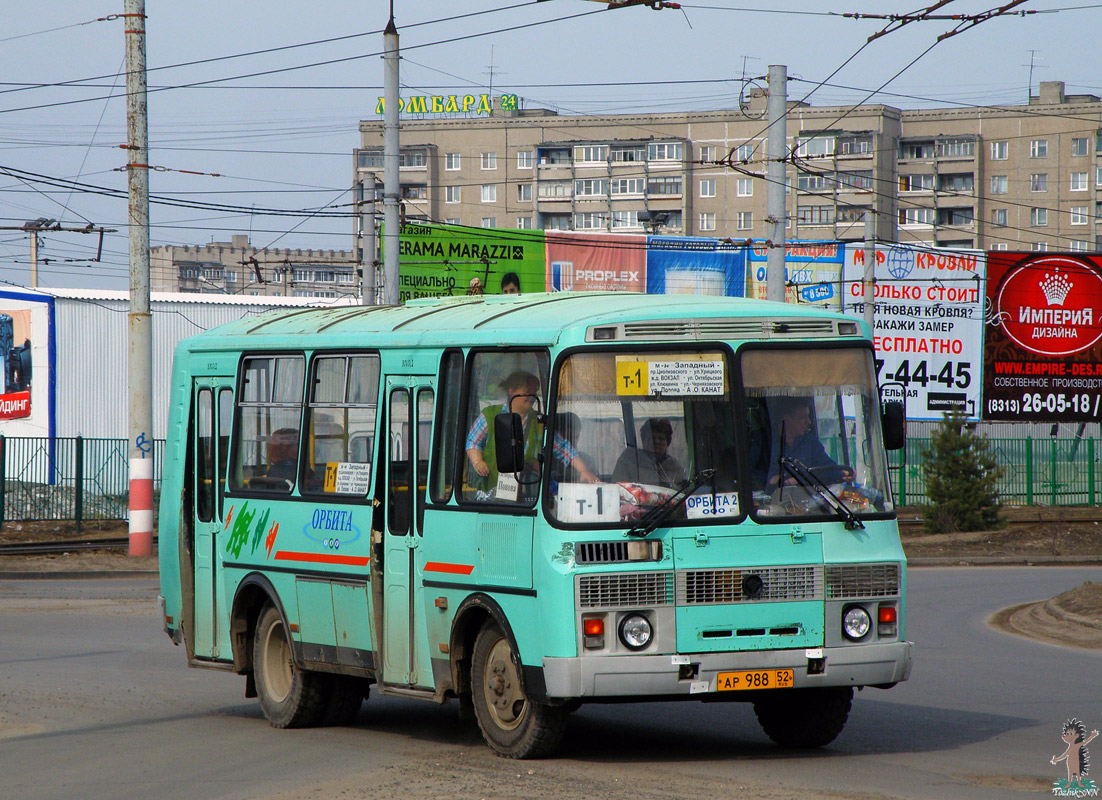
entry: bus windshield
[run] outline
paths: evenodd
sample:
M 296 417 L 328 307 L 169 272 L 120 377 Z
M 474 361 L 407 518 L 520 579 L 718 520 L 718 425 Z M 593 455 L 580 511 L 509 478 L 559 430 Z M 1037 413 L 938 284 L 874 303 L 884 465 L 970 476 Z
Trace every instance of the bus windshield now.
M 728 358 L 719 350 L 691 350 L 683 347 L 676 350 L 629 352 L 579 352 L 566 357 L 559 371 L 552 423 L 555 444 L 551 467 L 549 507 L 552 518 L 564 523 L 622 525 L 636 522 L 707 470 L 715 471 L 663 524 L 689 519 L 696 522 L 738 514 L 735 423 Z
M 742 350 L 741 363 L 746 406 L 745 426 L 753 494 L 753 514 L 766 518 L 886 513 L 892 510 L 886 465 L 883 454 L 872 352 L 864 348 L 764 349 Z

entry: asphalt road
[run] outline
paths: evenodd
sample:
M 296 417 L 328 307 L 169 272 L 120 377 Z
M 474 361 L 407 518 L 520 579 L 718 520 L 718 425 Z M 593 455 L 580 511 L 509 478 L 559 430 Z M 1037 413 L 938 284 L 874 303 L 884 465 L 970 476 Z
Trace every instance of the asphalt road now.
M 482 744 L 473 724 L 458 720 L 457 706 L 372 696 L 351 728 L 274 731 L 262 718 L 256 701 L 243 698 L 244 680 L 232 674 L 186 668 L 184 654 L 163 635 L 157 617 L 155 580 L 101 580 L 0 581 L 0 798 L 151 798 L 402 798 L 702 798 L 1000 798 L 1050 794 L 1053 781 L 1065 773 L 1048 759 L 1064 750 L 1060 728 L 1067 717 L 1080 717 L 1089 729 L 1102 728 L 1102 652 L 1076 650 L 1028 641 L 990 629 L 984 619 L 1000 607 L 1054 596 L 1087 580 L 1102 581 L 1102 568 L 918 568 L 910 571 L 908 637 L 917 643 L 913 679 L 889 691 L 868 689 L 857 695 L 847 728 L 831 747 L 812 753 L 778 750 L 761 732 L 748 705 L 694 703 L 587 706 L 574 715 L 562 755 L 553 761 L 515 762 L 495 757 Z

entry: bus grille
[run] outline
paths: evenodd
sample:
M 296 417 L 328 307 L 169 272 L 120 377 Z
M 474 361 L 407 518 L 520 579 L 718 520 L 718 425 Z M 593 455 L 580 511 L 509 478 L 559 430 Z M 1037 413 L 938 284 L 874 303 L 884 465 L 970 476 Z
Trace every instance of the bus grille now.
M 815 336 L 837 336 L 833 320 L 799 320 L 758 318 L 750 319 L 659 320 L 624 323 L 622 327 L 623 339 L 758 339 Z
M 681 571 L 677 573 L 676 597 L 678 605 L 722 604 L 746 602 L 813 600 L 821 599 L 823 595 L 823 581 L 821 568 L 816 566 L 792 566 L 788 567 L 763 567 L 759 568 Z M 753 594 L 753 590 L 760 586 L 760 590 Z M 754 575 L 761 581 L 752 580 Z
M 575 561 L 580 565 L 636 562 L 661 560 L 662 549 L 660 541 L 648 541 L 639 542 L 615 541 L 593 542 L 577 542 L 574 549 Z M 633 548 L 636 552 L 632 553 Z
M 826 590 L 828 599 L 835 599 L 865 597 L 886 597 L 900 595 L 900 567 L 898 563 L 886 563 L 884 564 L 862 564 L 828 565 L 826 569 Z
M 643 573 L 584 576 L 580 576 L 578 580 L 579 604 L 580 608 L 612 608 L 621 607 L 670 605 L 673 601 L 673 575 L 669 572 L 649 572 Z

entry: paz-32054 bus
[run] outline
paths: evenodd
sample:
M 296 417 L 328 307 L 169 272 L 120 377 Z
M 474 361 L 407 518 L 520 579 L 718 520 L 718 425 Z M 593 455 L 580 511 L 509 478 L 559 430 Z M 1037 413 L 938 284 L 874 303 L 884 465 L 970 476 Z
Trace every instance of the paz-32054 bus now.
M 784 746 L 821 747 L 842 731 L 855 687 L 888 688 L 908 677 L 913 654 L 904 629 L 906 572 L 889 485 L 885 449 L 902 443 L 902 412 L 879 401 L 869 329 L 854 318 L 793 306 L 724 298 L 602 292 L 416 300 L 401 306 L 279 311 L 238 321 L 184 341 L 176 351 L 159 526 L 164 625 L 191 665 L 235 671 L 277 728 L 354 720 L 368 691 L 469 704 L 490 747 L 509 757 L 547 756 L 560 744 L 569 714 L 584 703 L 664 699 L 752 702 L 765 733 Z

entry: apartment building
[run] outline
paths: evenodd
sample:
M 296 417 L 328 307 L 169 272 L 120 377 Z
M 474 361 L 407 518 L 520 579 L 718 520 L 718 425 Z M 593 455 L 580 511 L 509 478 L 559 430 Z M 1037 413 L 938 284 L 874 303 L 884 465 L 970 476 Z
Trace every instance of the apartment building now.
M 233 235 L 230 242 L 212 242 L 206 245 L 158 246 L 150 249 L 151 291 L 168 292 L 238 294 L 248 296 L 272 296 L 334 298 L 359 295 L 358 265 L 353 252 L 338 250 L 289 249 L 259 249 L 252 246 L 248 235 Z
M 1102 103 L 1095 95 L 1065 95 L 1063 82 L 1044 82 L 1028 105 L 905 110 L 885 105 L 822 107 L 790 102 L 787 120 L 786 236 L 791 239 L 862 240 L 866 210 L 874 212 L 877 239 L 955 247 L 1027 249 L 1095 249 L 1102 171 L 1096 160 L 1102 146 Z M 676 113 L 566 116 L 544 109 L 520 109 L 516 103 L 497 104 L 491 115 L 472 117 L 425 113 L 402 119 L 400 169 L 404 218 L 492 228 L 641 232 L 740 239 L 765 237 L 767 192 L 765 98 L 758 93 L 742 109 Z M 360 122 L 361 146 L 354 152 L 354 177 L 362 199 L 381 192 L 383 123 L 379 119 Z

